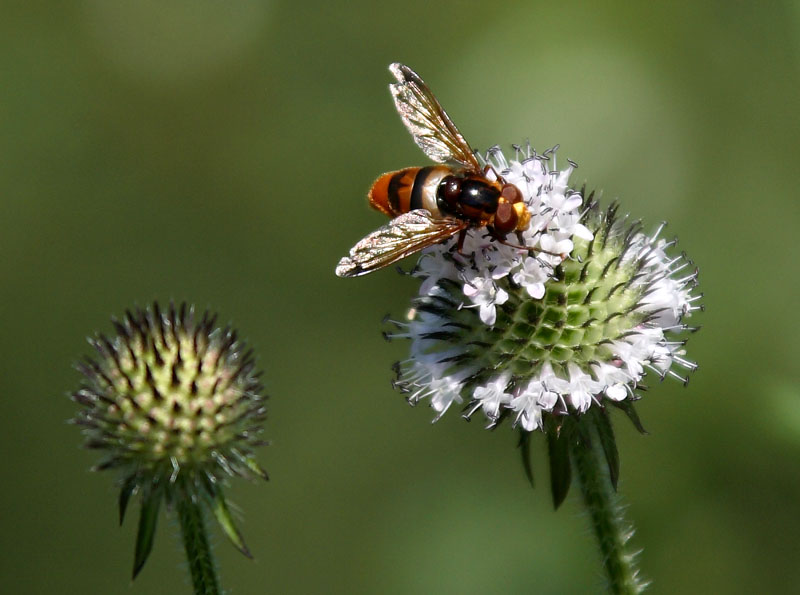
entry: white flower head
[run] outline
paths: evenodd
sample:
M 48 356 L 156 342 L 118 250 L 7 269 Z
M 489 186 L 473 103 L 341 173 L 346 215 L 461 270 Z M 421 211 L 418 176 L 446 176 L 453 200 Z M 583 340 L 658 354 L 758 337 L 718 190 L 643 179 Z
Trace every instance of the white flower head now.
M 624 406 L 637 398 L 647 372 L 686 380 L 696 364 L 685 358 L 685 333 L 695 330 L 683 322 L 697 309 L 696 272 L 684 255 L 669 256 L 675 244 L 659 238 L 663 225 L 651 236 L 644 234 L 640 225 L 618 215 L 616 204 L 602 211 L 585 191 L 572 189 L 568 183 L 575 164 L 563 170 L 555 169 L 555 149 L 538 154 L 528 145 L 516 148 L 512 159 L 495 146 L 482 160 L 520 190 L 531 217 L 530 227 L 504 245 L 481 229 L 469 229 L 460 252 L 454 248 L 453 240 L 427 248 L 413 274 L 423 281 L 413 305 L 414 318 L 392 335 L 411 340 L 411 357 L 398 366 L 397 386 L 408 393 L 412 404 L 427 398 L 439 417 L 454 403 L 466 402 L 465 417 L 481 411 L 491 426 L 510 416 L 512 423 L 525 431 L 547 428 L 547 420 L 567 415 L 578 416 L 605 404 Z

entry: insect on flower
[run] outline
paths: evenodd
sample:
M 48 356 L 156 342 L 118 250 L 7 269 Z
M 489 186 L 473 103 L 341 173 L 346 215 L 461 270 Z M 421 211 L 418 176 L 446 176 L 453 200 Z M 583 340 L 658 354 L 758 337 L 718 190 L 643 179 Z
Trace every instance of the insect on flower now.
M 492 237 L 503 243 L 507 233 L 528 230 L 531 217 L 519 188 L 507 182 L 490 166 L 482 168 L 475 154 L 422 79 L 406 65 L 394 63 L 389 68 L 398 83 L 389 85 L 397 110 L 416 143 L 428 157 L 440 165 L 407 168 L 383 174 L 375 181 L 368 195 L 370 206 L 393 218 L 390 222 L 359 241 L 336 267 L 336 274 L 341 277 L 360 276 L 391 264 L 428 246 L 437 244 L 459 233 L 457 250 L 461 251 L 468 228 L 485 228 Z M 494 178 L 487 177 L 490 172 L 494 173 Z

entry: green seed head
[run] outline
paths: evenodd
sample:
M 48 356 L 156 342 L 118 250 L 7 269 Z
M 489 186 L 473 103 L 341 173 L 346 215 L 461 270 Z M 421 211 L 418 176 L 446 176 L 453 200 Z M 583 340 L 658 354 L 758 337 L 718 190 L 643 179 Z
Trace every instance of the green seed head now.
M 74 421 L 84 427 L 88 447 L 103 450 L 108 455 L 96 468 L 123 468 L 125 473 L 153 478 L 168 477 L 173 482 L 179 474 L 201 474 L 213 481 L 225 475 L 266 476 L 253 457 L 253 448 L 263 443 L 260 436 L 266 413 L 262 388 L 254 369 L 252 356 L 230 328 L 215 328 L 215 318 L 206 312 L 198 321 L 193 308 L 171 306 L 165 313 L 155 303 L 150 309 L 127 312 L 122 321 L 113 320 L 118 335 L 112 338 L 100 335 L 89 340 L 100 356 L 77 365 L 85 378 L 84 384 L 71 397 L 84 407 Z
M 448 370 L 452 372 L 465 363 L 476 368 L 467 385 L 482 385 L 500 369 L 510 374 L 518 384 L 540 374 L 546 364 L 566 378 L 570 362 L 586 369 L 596 362 L 611 362 L 614 358 L 613 343 L 646 322 L 652 313 L 637 307 L 648 290 L 647 286 L 634 283 L 642 262 L 624 259 L 626 236 L 612 224 L 613 213 L 591 218 L 587 222 L 595 231 L 593 240 L 575 239 L 571 258 L 557 265 L 541 299 L 533 299 L 524 291 L 509 284 L 505 289 L 508 299 L 498 306 L 493 326 L 481 324 L 474 309 L 460 307 L 463 297 L 461 284 L 448 280 L 441 280 L 436 295 L 417 298 L 415 312 L 437 315 L 449 306 L 450 330 L 438 337 L 445 340 L 436 347 L 445 353 L 456 343 L 460 349 Z

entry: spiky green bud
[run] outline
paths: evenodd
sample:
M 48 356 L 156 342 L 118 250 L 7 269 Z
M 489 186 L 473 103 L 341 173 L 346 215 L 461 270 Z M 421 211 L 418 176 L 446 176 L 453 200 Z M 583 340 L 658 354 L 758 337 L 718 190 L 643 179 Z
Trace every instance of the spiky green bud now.
M 150 551 L 161 498 L 170 503 L 186 497 L 196 500 L 211 510 L 237 548 L 249 557 L 249 552 L 229 513 L 222 489 L 223 480 L 230 476 L 267 479 L 267 474 L 255 460 L 254 449 L 266 443 L 261 437 L 266 411 L 262 385 L 254 368 L 253 355 L 230 327 L 216 328 L 216 317 L 206 311 L 198 320 L 193 307 L 171 305 L 164 313 L 156 302 L 151 308 L 128 311 L 121 321 L 112 319 L 117 334 L 110 338 L 102 334 L 89 339 L 98 357 L 85 359 L 76 366 L 84 376 L 84 383 L 70 396 L 83 407 L 73 421 L 84 429 L 87 447 L 106 453 L 96 470 L 115 469 L 121 473 L 120 519 L 122 523 L 130 497 L 140 491 L 143 503 L 133 576 L 140 570 Z

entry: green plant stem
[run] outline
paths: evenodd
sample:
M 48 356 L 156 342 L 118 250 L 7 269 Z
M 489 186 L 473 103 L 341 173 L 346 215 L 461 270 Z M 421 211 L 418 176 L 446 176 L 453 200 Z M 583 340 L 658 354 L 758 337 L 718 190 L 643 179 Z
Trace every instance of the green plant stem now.
M 191 490 L 184 487 L 177 499 L 176 506 L 180 524 L 182 536 L 195 594 L 202 595 L 217 595 L 221 592 L 219 588 L 214 558 L 210 548 L 201 506 L 198 498 L 193 495 Z
M 585 507 L 589 513 L 593 530 L 597 538 L 609 584 L 609 592 L 620 595 L 629 595 L 642 593 L 646 585 L 641 579 L 636 565 L 635 554 L 626 552 L 626 546 L 633 532 L 633 528 L 624 520 L 622 507 L 610 481 L 605 459 L 600 451 L 599 439 L 591 435 L 587 418 L 577 424 L 575 435 L 570 441 L 570 454 L 580 486 Z

